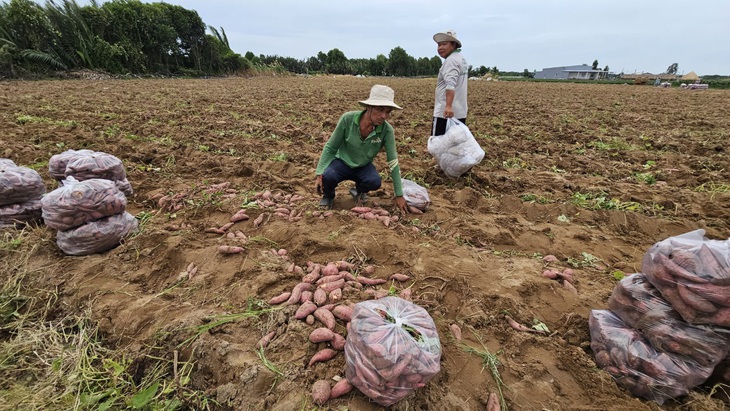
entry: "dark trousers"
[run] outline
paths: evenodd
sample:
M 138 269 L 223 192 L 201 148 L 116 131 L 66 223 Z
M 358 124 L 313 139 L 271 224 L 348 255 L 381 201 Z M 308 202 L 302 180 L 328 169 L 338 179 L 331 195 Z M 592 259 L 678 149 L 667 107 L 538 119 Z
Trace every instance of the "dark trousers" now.
M 355 168 L 351 168 L 339 159 L 334 159 L 326 169 L 322 175 L 323 197 L 328 198 L 334 198 L 337 185 L 341 182 L 347 180 L 355 182 L 355 187 L 358 193 L 366 193 L 370 191 L 380 189 L 382 180 L 374 165 L 371 163 L 365 166 Z
M 438 136 L 446 134 L 447 118 L 434 117 L 433 119 L 432 136 Z M 462 119 L 457 119 L 466 125 L 466 118 Z

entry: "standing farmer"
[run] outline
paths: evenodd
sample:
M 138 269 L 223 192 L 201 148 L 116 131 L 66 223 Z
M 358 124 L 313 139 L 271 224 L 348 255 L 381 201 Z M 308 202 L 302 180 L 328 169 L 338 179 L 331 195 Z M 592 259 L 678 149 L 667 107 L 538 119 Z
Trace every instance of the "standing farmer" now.
M 432 37 L 438 46 L 437 51 L 440 57 L 445 59 L 439 71 L 435 95 L 434 115 L 432 134 L 437 136 L 446 134 L 447 118 L 455 118 L 465 124 L 468 110 L 467 99 L 468 65 L 461 52 L 462 44 L 454 30 L 448 30 L 444 32 L 437 33 Z
M 394 203 L 404 214 L 409 211 L 404 197 L 393 128 L 387 121 L 392 110 L 401 108 L 394 101 L 394 91 L 389 87 L 382 85 L 374 85 L 371 89 L 369 99 L 358 102 L 366 109 L 347 112 L 341 116 L 335 129 L 325 146 L 316 168 L 315 187 L 316 192 L 323 195 L 319 206 L 332 209 L 336 188 L 339 183 L 346 180 L 355 181 L 355 187 L 349 191 L 357 207 L 361 206 L 367 199 L 367 192 L 381 188 L 382 180 L 373 163 L 374 158 L 385 147 L 388 165 L 393 183 L 395 196 Z

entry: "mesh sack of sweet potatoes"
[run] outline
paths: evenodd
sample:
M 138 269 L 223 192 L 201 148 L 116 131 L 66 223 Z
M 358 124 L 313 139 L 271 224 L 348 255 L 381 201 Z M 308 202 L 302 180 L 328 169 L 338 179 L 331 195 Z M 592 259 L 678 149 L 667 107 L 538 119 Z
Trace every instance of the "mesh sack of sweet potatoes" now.
M 86 149 L 76 150 L 71 149 L 55 155 L 51 156 L 48 167 L 50 176 L 56 180 L 62 180 L 67 176 L 65 175 L 67 165 L 79 158 L 92 155 L 96 153 L 95 151 Z
M 403 190 L 403 196 L 409 206 L 413 206 L 422 211 L 427 211 L 428 208 L 431 202 L 426 188 L 411 180 L 403 178 L 402 180 Z
M 93 152 L 93 153 L 77 157 L 66 165 L 65 177 L 71 176 L 80 181 L 95 178 L 111 180 L 117 183 L 117 187 L 126 195 L 129 196 L 133 194 L 132 188 L 126 176 L 126 171 L 121 160 L 113 155 L 101 152 Z
M 705 231 L 700 229 L 664 240 L 653 245 L 644 255 L 641 270 L 649 281 L 682 317 L 686 321 L 691 324 L 703 324 L 730 327 L 730 253 L 730 240 L 711 240 L 704 237 Z
M 682 355 L 706 367 L 714 367 L 725 357 L 730 349 L 730 329 L 723 327 L 690 324 L 683 320 L 677 311 L 664 299 L 656 288 L 648 281 L 643 273 L 636 273 L 625 277 L 616 285 L 608 301 L 608 308 L 629 326 L 639 331 L 651 344 L 658 351 Z
M 0 205 L 6 205 L 26 202 L 39 199 L 47 191 L 39 173 L 31 168 L 3 163 L 0 167 Z
M 610 310 L 592 310 L 589 317 L 589 328 L 591 339 L 591 346 L 597 365 L 612 376 L 617 383 L 627 389 L 632 395 L 663 404 L 666 400 L 685 395 L 691 390 L 706 381 L 713 371 L 713 367 L 705 367 L 683 356 L 658 351 L 636 330 L 629 326 Z
M 88 222 L 96 220 L 125 212 L 127 201 L 125 196 L 113 181 L 102 179 L 92 179 L 79 181 L 72 177 L 63 180 L 63 185 L 47 194 L 42 199 L 42 215 L 46 225 L 52 228 L 63 231 L 80 226 Z
M 394 404 L 417 389 L 425 386 L 428 381 L 440 371 L 441 346 L 436 327 L 430 315 L 421 307 L 409 301 L 396 297 L 386 297 L 379 299 L 360 302 L 354 306 L 345 346 L 346 372 L 347 380 L 373 401 L 386 407 Z
M 58 231 L 56 237 L 59 248 L 66 254 L 79 256 L 100 253 L 111 249 L 119 245 L 124 238 L 136 231 L 138 227 L 138 223 L 134 216 L 127 212 L 104 218 L 81 225 L 81 226 L 64 231 Z
M 42 223 L 41 201 L 37 199 L 25 202 L 6 205 L 0 205 L 0 228 L 8 228 L 20 226 L 30 223 Z

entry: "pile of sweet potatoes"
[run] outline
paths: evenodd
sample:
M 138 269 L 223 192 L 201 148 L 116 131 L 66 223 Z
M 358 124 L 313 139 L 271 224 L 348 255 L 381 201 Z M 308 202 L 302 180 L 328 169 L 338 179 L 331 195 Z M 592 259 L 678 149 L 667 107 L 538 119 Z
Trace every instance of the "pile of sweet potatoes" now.
M 12 161 L 8 159 L 0 159 L 0 228 L 41 221 L 41 209 L 40 198 L 47 191 L 40 175 L 34 170 L 26 167 L 18 166 Z
M 403 298 L 387 297 L 391 293 L 377 286 L 390 282 L 394 285 L 410 280 L 410 275 L 395 273 L 385 278 L 373 278 L 375 266 L 355 264 L 342 260 L 322 264 L 308 261 L 305 268 L 289 261 L 288 251 L 271 249 L 271 253 L 287 262 L 287 272 L 302 275 L 301 281 L 293 287 L 270 298 L 268 303 L 272 305 L 288 305 L 296 307 L 293 317 L 314 327 L 309 336 L 309 341 L 318 347 L 305 366 L 311 368 L 335 358 L 351 344 L 350 356 L 363 356 L 362 348 L 367 344 L 361 338 L 371 338 L 378 333 L 374 330 L 366 331 L 372 325 L 369 321 L 353 320 L 353 312 L 364 302 L 352 303 L 363 299 L 376 298 L 367 303 L 396 299 L 419 309 L 410 308 L 419 315 L 406 318 L 406 324 L 412 319 L 412 330 L 422 330 L 422 336 L 417 344 L 423 344 L 440 353 L 440 345 L 433 323 L 423 309 L 403 299 L 410 298 L 410 288 L 404 288 L 399 294 Z M 319 405 L 346 394 L 355 386 L 371 399 L 385 401 L 382 395 L 372 390 L 378 386 L 368 387 L 361 384 L 358 375 L 364 372 L 372 377 L 381 371 L 391 379 L 389 385 L 406 383 L 406 375 L 410 375 L 410 390 L 400 390 L 398 399 L 426 383 L 433 373 L 438 372 L 438 357 L 431 356 L 429 362 L 412 347 L 392 358 L 387 357 L 376 360 L 381 368 L 374 368 L 365 361 L 345 370 L 346 378 L 341 378 L 333 385 L 326 379 L 320 379 L 312 386 L 312 400 Z M 272 331 L 263 336 L 257 344 L 257 348 L 263 348 L 277 338 L 276 332 Z M 391 366 L 388 375 L 383 362 L 389 358 L 398 361 L 401 371 Z M 380 342 L 387 345 L 387 340 L 381 331 Z M 412 375 L 414 371 L 420 373 L 418 380 Z M 346 363 L 353 363 L 348 358 L 346 353 Z M 421 363 L 428 364 L 428 368 L 424 368 Z M 430 320 L 430 326 L 423 328 Z

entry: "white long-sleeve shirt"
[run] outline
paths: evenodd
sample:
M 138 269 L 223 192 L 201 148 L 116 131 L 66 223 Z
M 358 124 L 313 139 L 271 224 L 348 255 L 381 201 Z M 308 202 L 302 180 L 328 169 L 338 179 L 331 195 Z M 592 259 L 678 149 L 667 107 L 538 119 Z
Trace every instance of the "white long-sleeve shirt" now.
M 439 117 L 443 118 L 446 105 L 446 90 L 454 90 L 455 94 L 452 106 L 455 118 L 466 118 L 468 110 L 467 99 L 468 65 L 459 48 L 450 54 L 444 61 L 439 71 L 437 84 L 435 94 L 434 117 Z

